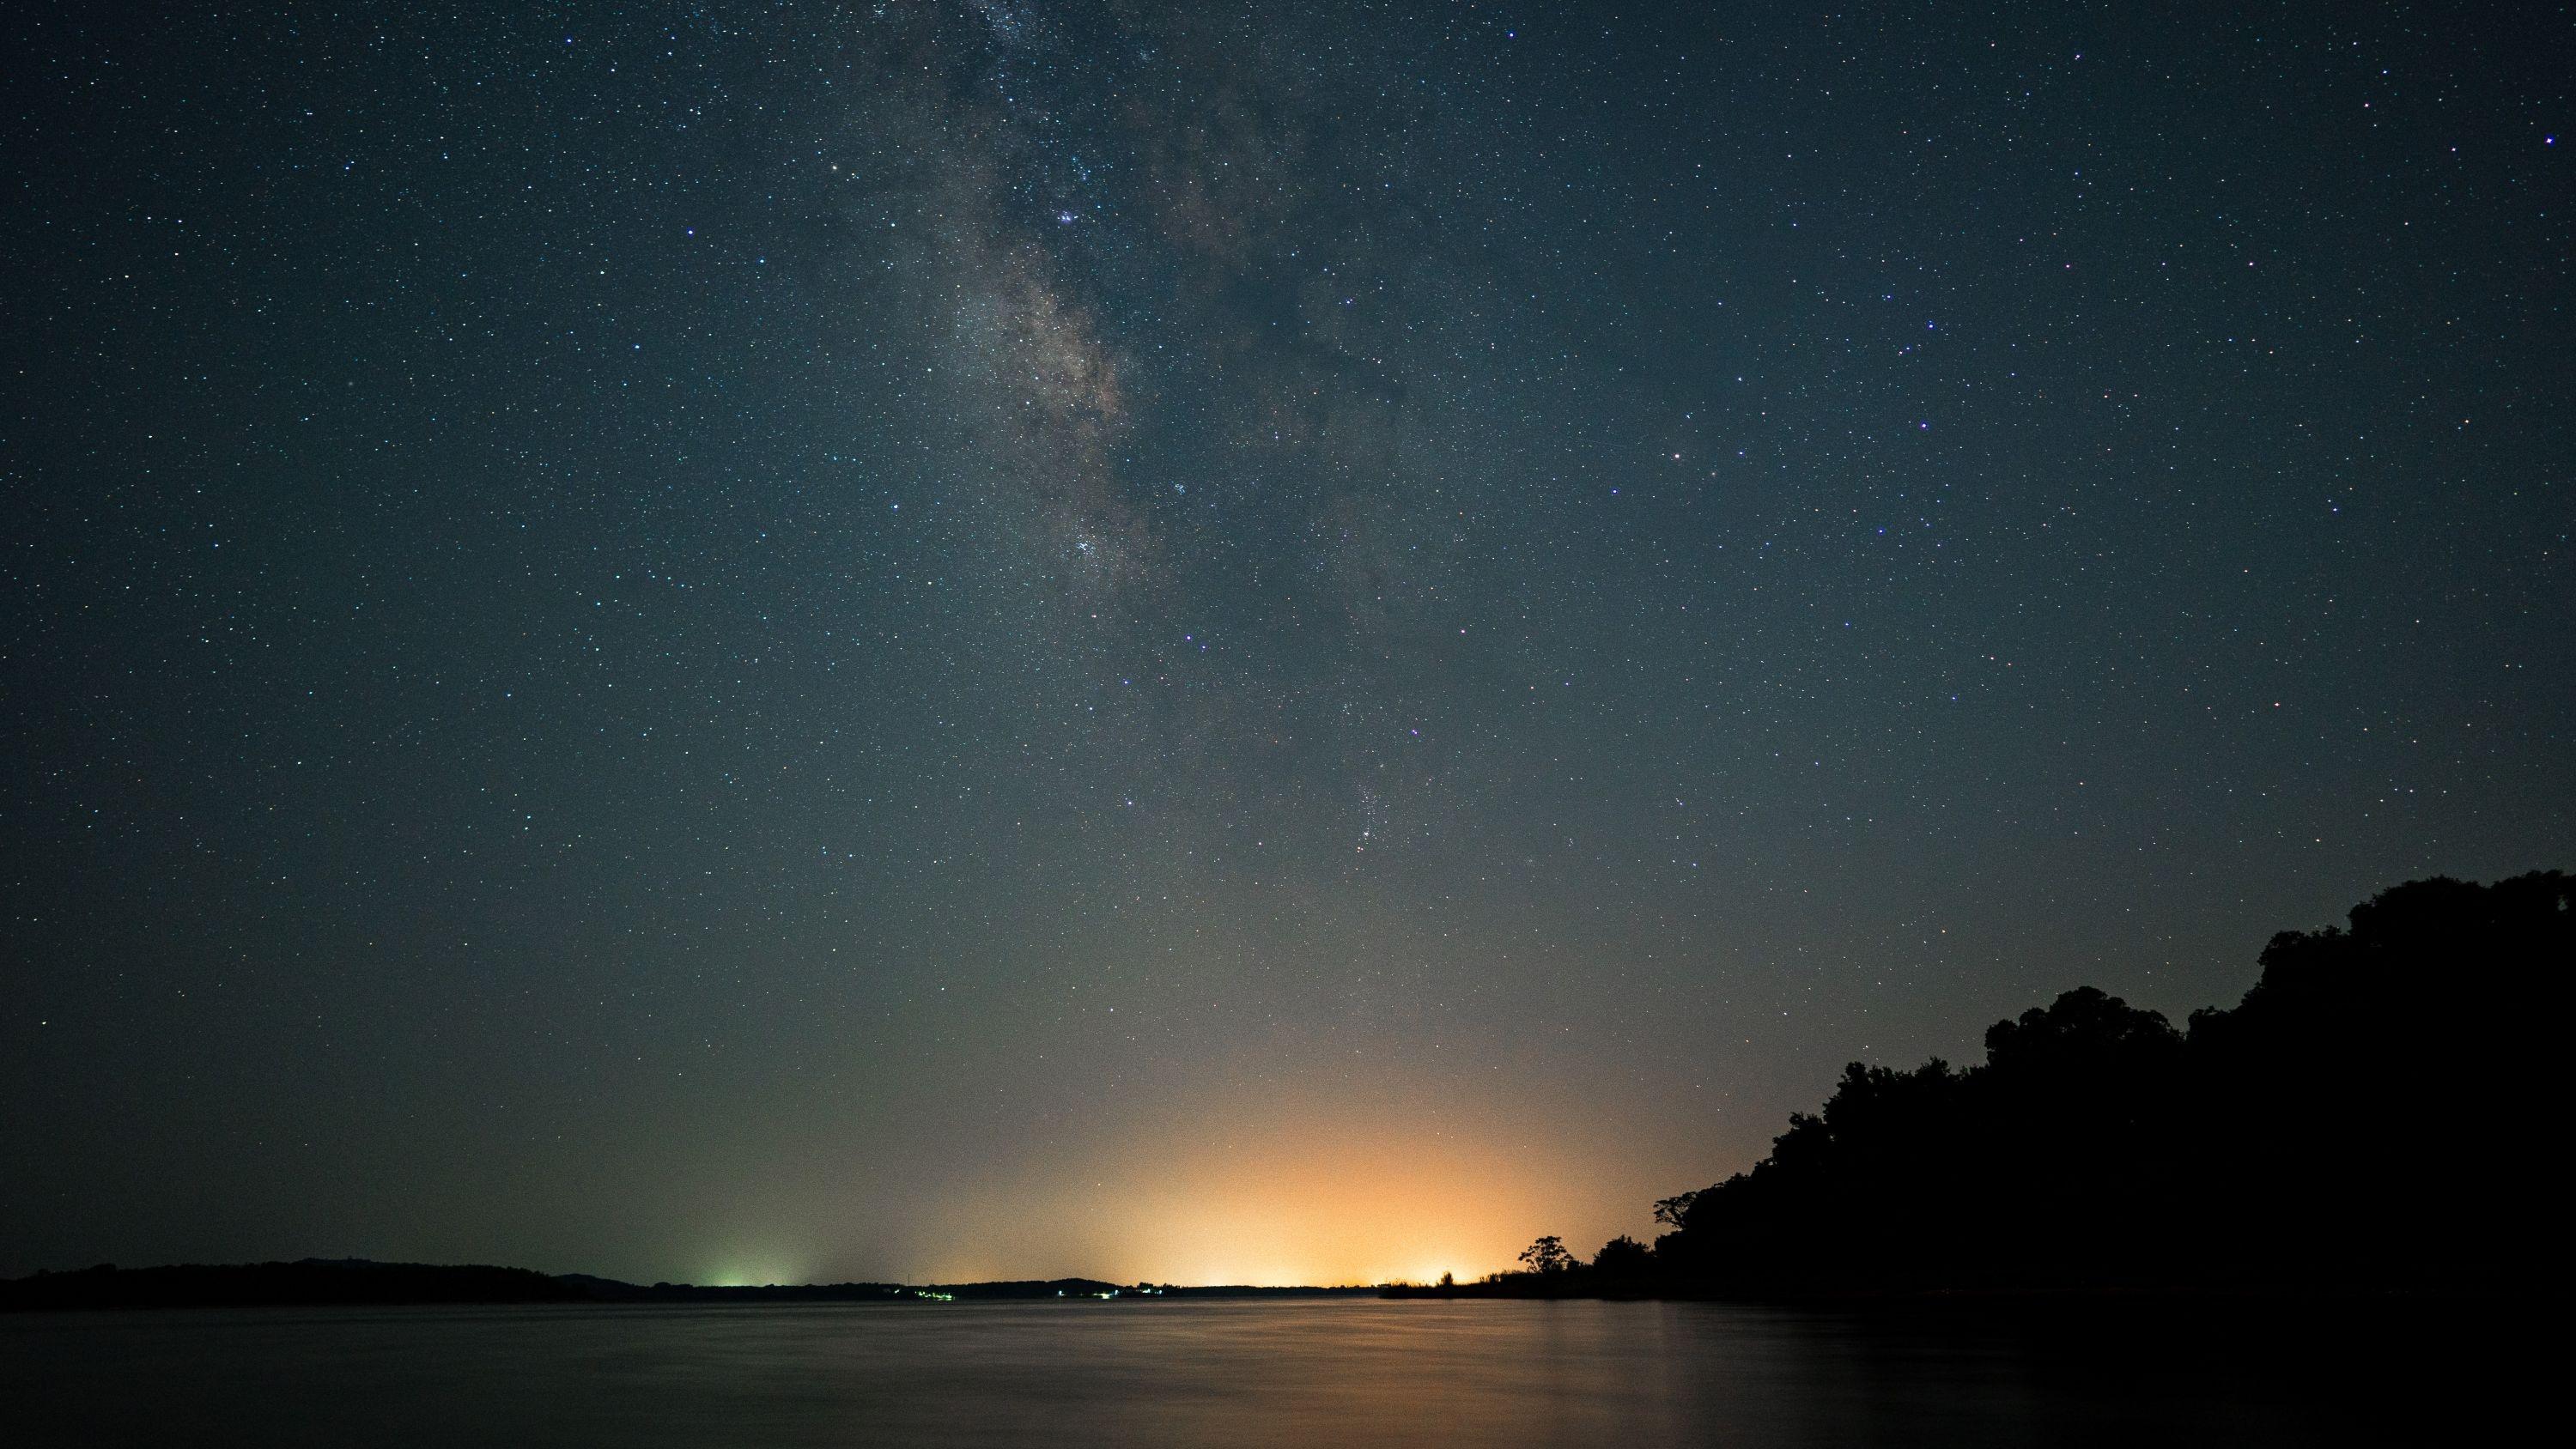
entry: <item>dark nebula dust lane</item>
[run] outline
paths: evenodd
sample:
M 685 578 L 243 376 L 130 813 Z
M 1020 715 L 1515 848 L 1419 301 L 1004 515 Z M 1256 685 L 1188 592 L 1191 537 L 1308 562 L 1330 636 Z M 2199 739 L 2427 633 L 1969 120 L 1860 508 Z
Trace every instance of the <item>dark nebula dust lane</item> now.
M 1987 1023 L 2086 983 L 2174 1016 L 2241 995 L 2264 940 L 2419 875 L 2491 879 L 2566 861 L 2576 784 L 2565 287 L 2572 207 L 2564 17 L 2393 4 L 2360 14 L 1816 13 L 1787 6 L 887 4 L 271 10 L 133 18 L 50 4 L 10 16 L 0 299 L 0 742 L 0 1269 L 345 1254 L 703 1281 L 992 1277 L 1341 1282 L 1500 1268 L 1538 1224 L 1580 1243 L 1647 1229 L 1645 1204 L 1743 1167 L 1850 1062 L 1969 1056 Z

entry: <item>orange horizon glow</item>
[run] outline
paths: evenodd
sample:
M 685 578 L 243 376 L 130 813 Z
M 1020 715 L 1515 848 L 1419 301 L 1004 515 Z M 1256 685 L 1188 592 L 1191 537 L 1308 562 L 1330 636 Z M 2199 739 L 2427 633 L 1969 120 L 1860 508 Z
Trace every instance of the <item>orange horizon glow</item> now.
M 1295 1113 L 1274 1103 L 1242 1113 L 1202 1116 L 1196 1138 L 1157 1148 L 1118 1146 L 1029 1180 L 978 1185 L 944 1215 L 943 1245 L 928 1245 L 910 1282 L 969 1282 L 1073 1277 L 1192 1286 L 1334 1286 L 1436 1281 L 1445 1272 L 1465 1282 L 1513 1266 L 1519 1251 L 1541 1232 L 1561 1232 L 1588 1257 L 1579 1219 L 1644 1217 L 1646 1200 L 1615 1194 L 1600 1207 L 1570 1212 L 1564 1184 L 1579 1175 L 1566 1154 L 1550 1148 L 1500 1145 L 1508 1124 L 1375 1122 L 1367 1132 L 1329 1124 L 1355 1112 Z

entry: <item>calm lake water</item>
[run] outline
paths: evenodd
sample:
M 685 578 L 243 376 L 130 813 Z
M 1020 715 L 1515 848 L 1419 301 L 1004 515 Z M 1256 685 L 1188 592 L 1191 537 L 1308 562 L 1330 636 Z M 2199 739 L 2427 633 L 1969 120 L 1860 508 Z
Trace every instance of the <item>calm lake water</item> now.
M 2365 1438 L 2475 1441 L 2514 1374 L 2452 1327 L 2390 1312 L 2280 1315 L 2209 1309 L 2002 1315 L 1961 1311 L 1847 1314 L 1710 1305 L 1566 1302 L 1201 1301 L 1146 1304 L 342 1309 L 0 1315 L 0 1439 L 15 1445 L 933 1445 L 1699 1445 L 2326 1444 Z

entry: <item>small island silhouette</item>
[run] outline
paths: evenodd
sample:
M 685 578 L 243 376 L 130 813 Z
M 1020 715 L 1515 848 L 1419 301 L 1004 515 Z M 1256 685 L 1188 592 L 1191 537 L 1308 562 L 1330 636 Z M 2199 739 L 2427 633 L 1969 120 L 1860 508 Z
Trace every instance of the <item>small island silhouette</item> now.
M 2194 1011 L 2185 1027 L 2087 986 L 1988 1029 L 1984 1063 L 1959 1069 L 1937 1058 L 1909 1071 L 1851 1063 L 1818 1113 L 1794 1113 L 1766 1159 L 1724 1181 L 1653 1204 L 1662 1233 L 1651 1244 L 1621 1235 L 1584 1261 L 1550 1235 L 1521 1253 L 1522 1268 L 1471 1282 L 1348 1288 L 1122 1285 L 1081 1278 L 942 1285 L 863 1283 L 748 1287 L 651 1284 L 513 1268 L 335 1260 L 119 1269 L 109 1265 L 0 1282 L 0 1310 L 344 1304 L 1146 1301 L 1167 1297 L 1756 1297 L 2107 1293 L 2484 1294 L 2531 1288 L 2556 1240 L 2542 1188 L 2550 1139 L 2541 1129 L 2566 973 L 2576 961 L 2576 877 L 2549 870 L 2482 885 L 2443 877 L 2401 884 L 2352 909 L 2349 928 L 2277 934 L 2260 955 L 2261 977 L 2235 1008 Z

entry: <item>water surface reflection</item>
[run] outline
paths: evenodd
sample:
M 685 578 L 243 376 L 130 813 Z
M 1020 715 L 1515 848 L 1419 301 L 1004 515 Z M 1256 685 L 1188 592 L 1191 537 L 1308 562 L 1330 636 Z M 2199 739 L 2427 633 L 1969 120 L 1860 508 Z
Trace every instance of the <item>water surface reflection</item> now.
M 11 1315 L 0 1319 L 0 1387 L 16 1444 L 729 1445 L 1622 1445 L 2326 1443 L 2396 1431 L 2465 1431 L 2505 1371 L 2451 1330 L 2405 1334 L 2394 1311 L 2303 1316 L 2196 1309 L 1834 1313 L 1702 1304 L 1321 1301 L 1047 1305 L 520 1308 Z

